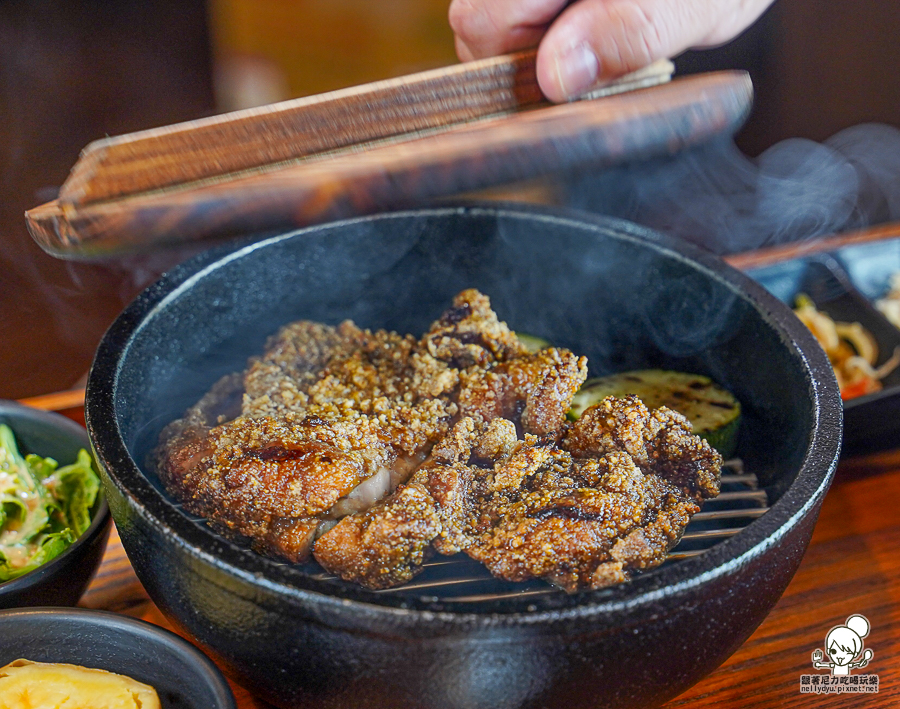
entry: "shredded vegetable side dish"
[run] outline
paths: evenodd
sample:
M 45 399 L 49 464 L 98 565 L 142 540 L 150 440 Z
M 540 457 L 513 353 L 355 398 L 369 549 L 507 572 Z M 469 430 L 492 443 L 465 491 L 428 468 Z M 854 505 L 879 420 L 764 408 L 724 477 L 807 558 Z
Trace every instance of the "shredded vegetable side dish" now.
M 825 313 L 818 310 L 810 298 L 803 293 L 797 297 L 794 311 L 802 322 L 809 328 L 825 351 L 834 369 L 843 400 L 849 399 L 882 390 L 881 380 L 893 371 L 900 363 L 900 351 L 895 351 L 891 357 L 879 367 L 875 366 L 879 357 L 879 348 L 874 336 L 859 323 L 836 322 Z
M 81 449 L 74 464 L 59 467 L 54 459 L 31 454 L 24 457 L 20 454 L 13 432 L 7 425 L 0 425 L 0 582 L 11 580 L 35 569 L 59 555 L 81 535 L 91 524 L 90 512 L 100 488 L 99 478 L 92 468 L 92 461 L 88 451 Z

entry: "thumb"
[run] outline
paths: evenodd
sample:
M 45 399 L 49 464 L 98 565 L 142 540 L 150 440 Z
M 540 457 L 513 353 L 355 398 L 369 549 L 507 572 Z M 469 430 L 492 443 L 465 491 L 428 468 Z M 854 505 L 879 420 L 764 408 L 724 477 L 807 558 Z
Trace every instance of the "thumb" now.
M 562 101 L 576 97 L 594 86 L 643 67 L 659 59 L 672 57 L 691 47 L 704 46 L 728 41 L 756 19 L 772 0 L 631 0 L 577 0 L 558 17 L 542 40 L 538 51 L 537 74 L 540 87 L 551 101 Z

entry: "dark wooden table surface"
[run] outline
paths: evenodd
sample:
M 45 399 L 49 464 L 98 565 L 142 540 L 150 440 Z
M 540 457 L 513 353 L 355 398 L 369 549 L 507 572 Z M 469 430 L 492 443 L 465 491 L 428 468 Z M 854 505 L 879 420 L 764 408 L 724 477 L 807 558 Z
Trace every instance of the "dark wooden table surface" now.
M 842 461 L 834 482 L 826 498 L 808 550 L 797 573 L 778 604 L 752 636 L 721 667 L 685 693 L 666 704 L 664 709 L 718 707 L 739 709 L 813 707 L 900 707 L 900 447 L 885 453 Z M 853 614 L 865 615 L 872 627 L 864 645 L 875 653 L 867 668 L 853 671 L 855 675 L 879 675 L 878 694 L 841 694 L 826 696 L 801 693 L 801 676 L 813 674 L 828 676 L 825 670 L 814 670 L 811 664 L 812 651 L 825 646 L 825 636 L 833 626 L 842 625 Z M 147 596 L 132 569 L 114 529 L 103 563 L 80 605 L 129 615 L 172 629 L 170 624 Z M 252 697 L 246 690 L 232 682 L 239 709 L 267 709 L 270 705 Z M 78 420 L 81 412 L 75 408 L 65 413 Z

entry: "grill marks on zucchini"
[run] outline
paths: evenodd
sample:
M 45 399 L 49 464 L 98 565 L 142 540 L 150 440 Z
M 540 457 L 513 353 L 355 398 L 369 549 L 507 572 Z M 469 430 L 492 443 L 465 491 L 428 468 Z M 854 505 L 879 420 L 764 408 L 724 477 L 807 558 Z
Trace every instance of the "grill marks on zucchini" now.
M 589 379 L 574 396 L 568 415 L 570 420 L 577 420 L 586 408 L 597 403 L 607 396 L 621 397 L 632 394 L 638 396 L 649 409 L 665 406 L 685 416 L 692 423 L 693 433 L 703 438 L 726 458 L 734 455 L 741 415 L 740 403 L 732 394 L 705 376 L 668 370 L 635 370 L 599 378 Z M 552 345 L 547 339 L 522 332 L 516 332 L 518 339 L 529 352 L 535 352 Z

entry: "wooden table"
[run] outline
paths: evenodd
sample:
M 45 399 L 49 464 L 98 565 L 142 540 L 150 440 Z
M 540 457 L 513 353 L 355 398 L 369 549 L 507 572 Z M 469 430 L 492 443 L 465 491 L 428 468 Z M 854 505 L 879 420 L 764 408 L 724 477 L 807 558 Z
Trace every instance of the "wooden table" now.
M 665 709 L 680 707 L 727 707 L 731 709 L 814 707 L 842 708 L 900 706 L 900 449 L 868 457 L 842 461 L 833 485 L 826 498 L 809 548 L 793 581 L 766 620 L 738 651 L 711 675 L 666 705 Z M 813 650 L 824 647 L 827 632 L 854 614 L 864 615 L 872 625 L 864 644 L 875 652 L 869 666 L 853 673 L 879 675 L 879 694 L 844 694 L 825 696 L 800 693 L 801 675 L 817 673 L 810 664 Z M 142 588 L 127 559 L 114 529 L 102 565 L 79 605 L 126 614 L 172 629 Z M 239 709 L 266 709 L 271 706 L 232 682 Z M 79 419 L 80 410 L 71 417 Z

